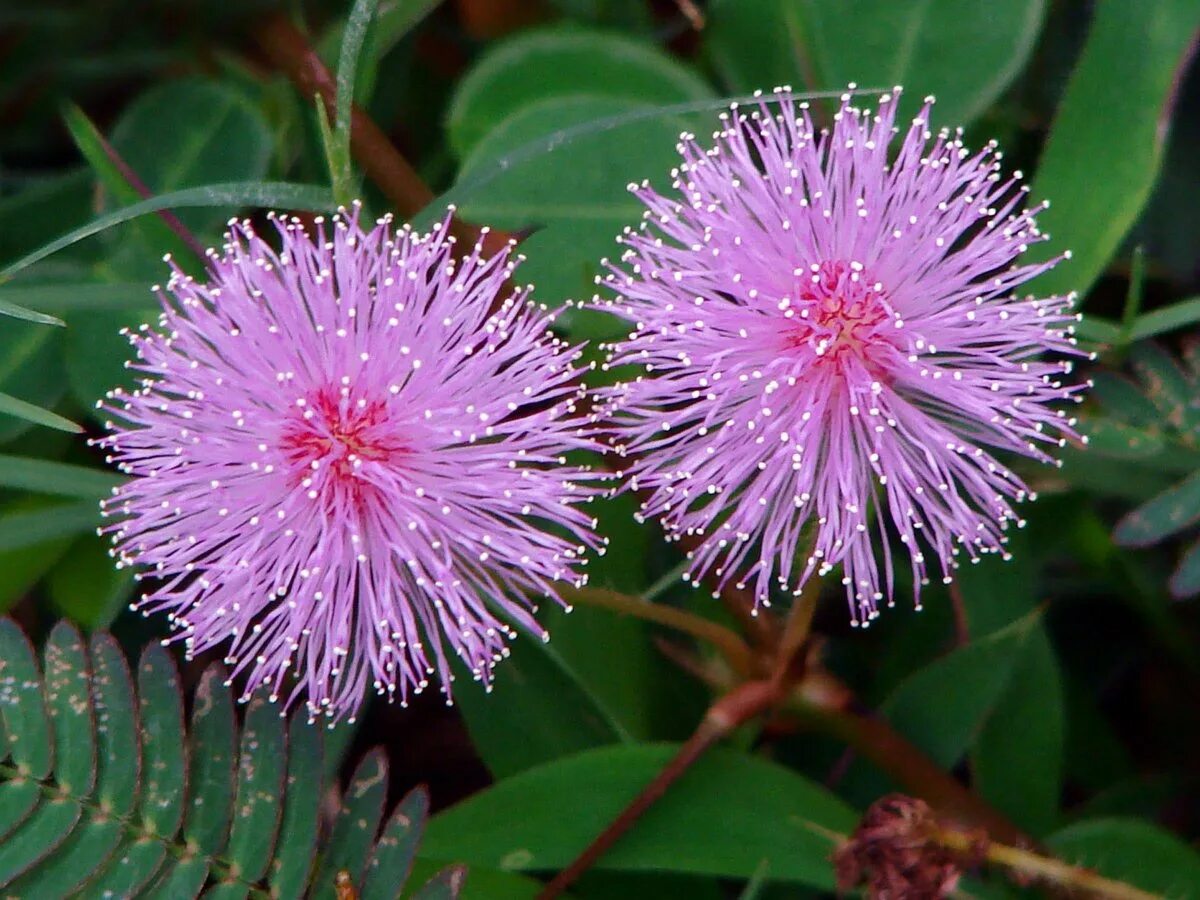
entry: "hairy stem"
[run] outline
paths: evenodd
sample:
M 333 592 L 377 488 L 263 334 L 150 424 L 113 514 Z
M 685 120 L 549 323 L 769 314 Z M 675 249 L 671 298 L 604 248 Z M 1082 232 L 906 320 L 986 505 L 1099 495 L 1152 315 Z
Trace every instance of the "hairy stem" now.
M 397 213 L 406 218 L 411 217 L 429 205 L 434 198 L 433 193 L 383 132 L 356 104 L 351 111 L 351 149 L 366 173 L 394 205 Z M 318 96 L 324 104 L 326 114 L 332 120 L 336 114 L 336 81 L 302 34 L 283 13 L 275 13 L 262 21 L 256 31 L 256 39 L 269 59 L 288 76 L 304 97 Z
M 717 700 L 710 708 L 691 737 L 684 743 L 676 755 L 641 792 L 569 866 L 561 871 L 538 895 L 538 900 L 551 900 L 559 896 L 611 848 L 662 795 L 716 742 L 774 705 L 780 699 L 779 686 L 769 680 L 742 683 Z
M 1015 846 L 990 842 L 985 845 L 984 857 L 986 861 L 1024 878 L 1031 878 L 1048 885 L 1072 891 L 1084 891 L 1095 897 L 1113 900 L 1162 900 L 1159 896 L 1121 882 L 1106 878 L 1086 869 Z M 971 834 L 942 829 L 933 838 L 936 842 L 949 849 L 968 854 L 979 849 L 978 839 Z

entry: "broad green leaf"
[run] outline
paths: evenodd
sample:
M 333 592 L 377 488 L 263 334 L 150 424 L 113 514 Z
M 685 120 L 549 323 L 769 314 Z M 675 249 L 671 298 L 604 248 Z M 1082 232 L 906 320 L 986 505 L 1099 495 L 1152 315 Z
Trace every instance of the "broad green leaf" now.
M 1027 832 L 1039 837 L 1049 831 L 1057 821 L 1062 789 L 1065 730 L 1064 694 L 1058 663 L 1043 625 L 1039 623 L 1030 637 L 1024 653 L 1017 661 L 1008 686 L 994 706 L 975 742 L 970 756 L 974 787 L 981 796 Z
M 806 89 L 839 89 L 851 82 L 883 90 L 902 84 L 911 96 L 910 109 L 926 94 L 937 95 L 936 117 L 941 124 L 953 126 L 969 122 L 990 106 L 1022 69 L 1037 40 L 1045 14 L 1046 0 L 1011 0 L 1002 4 L 981 0 L 926 0 L 910 3 L 875 0 L 726 0 L 715 5 L 705 34 L 706 48 L 725 80 L 737 90 L 768 89 L 784 84 Z
M 360 900 L 393 900 L 399 886 L 408 880 L 429 808 L 429 795 L 424 788 L 418 787 L 408 793 L 398 805 L 384 828 L 367 864 Z
M 283 900 L 296 900 L 302 896 L 308 880 L 317 834 L 321 796 L 320 786 L 325 782 L 322 770 L 323 754 L 321 730 L 307 721 L 303 714 L 294 714 L 290 723 L 288 735 L 288 767 L 285 784 L 286 794 L 276 849 L 271 865 L 271 890 Z
M 1193 0 L 1163 0 L 1151 4 L 1140 0 L 1107 0 L 1094 6 L 1094 16 L 1084 50 L 1071 75 L 1039 163 L 1032 196 L 1051 199 L 1054 205 L 1039 217 L 1039 226 L 1054 239 L 1034 250 L 1044 258 L 1071 248 L 1074 256 L 1037 280 L 1040 293 L 1086 293 L 1105 268 L 1149 197 L 1161 164 L 1177 90 L 1200 24 L 1200 5 Z
M 231 692 L 225 681 L 228 675 L 222 667 L 214 665 L 205 670 L 195 691 L 189 739 L 189 756 L 192 761 L 188 787 L 188 801 L 184 832 L 188 840 L 206 854 L 214 856 L 223 851 L 230 823 L 234 793 L 235 749 L 235 722 Z
M 354 884 L 361 884 L 365 867 L 380 821 L 387 795 L 388 779 L 387 761 L 382 749 L 376 748 L 365 756 L 359 764 L 342 798 L 337 818 L 323 852 L 322 865 L 315 882 L 318 897 L 333 899 L 334 893 L 331 888 L 338 872 L 343 870 L 349 873 Z
M 1138 547 L 1151 545 L 1195 523 L 1200 520 L 1200 470 L 1183 481 L 1158 495 L 1147 503 L 1129 513 L 1119 521 L 1114 531 L 1114 540 L 1119 544 Z
M 501 43 L 482 58 L 460 82 L 449 108 L 448 128 L 450 143 L 460 159 L 465 159 L 479 148 L 485 136 L 506 118 L 535 103 L 554 97 L 584 94 L 645 104 L 662 104 L 713 97 L 712 89 L 697 75 L 651 45 L 609 32 L 571 28 L 551 28 L 526 31 Z
M 111 413 L 95 404 L 118 386 L 128 391 L 136 388 L 139 373 L 126 367 L 126 363 L 136 356 L 127 336 L 121 333 L 123 329 L 136 330 L 143 324 L 157 320 L 159 311 L 147 306 L 137 310 L 110 310 L 80 311 L 69 317 L 70 324 L 65 337 L 66 375 L 72 395 L 94 420 L 103 423 L 109 419 Z
M 272 149 L 272 134 L 260 111 L 237 89 L 228 82 L 189 78 L 162 82 L 141 94 L 125 109 L 111 131 L 111 144 L 140 179 L 156 194 L 220 182 L 252 182 L 265 176 Z M 223 226 L 224 215 L 211 210 L 192 209 L 176 214 L 194 232 Z M 158 247 L 157 257 L 167 249 Z
M 184 189 L 160 195 L 103 215 L 23 256 L 0 271 L 0 283 L 32 265 L 68 247 L 114 226 L 163 209 L 220 207 L 225 208 L 265 207 L 270 208 L 329 212 L 335 209 L 336 205 L 330 192 L 325 187 L 276 182 L 231 182 Z
M 1121 325 L 1096 315 L 1085 314 L 1083 319 L 1075 324 L 1075 334 L 1081 340 L 1097 344 L 1110 345 L 1120 343 L 1122 338 Z
M 17 193 L 0 198 L 0 260 L 9 260 L 27 253 L 61 232 L 63 228 L 86 221 L 94 212 L 94 198 L 90 173 L 82 167 L 77 170 L 36 180 Z
M 269 865 L 281 817 L 281 793 L 284 782 L 286 758 L 286 742 L 283 723 L 276 706 L 259 695 L 250 701 L 243 729 L 237 774 L 238 781 L 233 820 L 226 857 L 237 866 L 241 880 L 252 883 L 262 877 Z
M 1157 428 L 1162 422 L 1153 407 L 1137 385 L 1132 380 L 1113 372 L 1101 371 L 1094 374 L 1091 394 L 1104 408 L 1116 418 L 1131 425 Z
M 1200 542 L 1195 542 L 1187 549 L 1169 580 L 1169 587 L 1173 596 L 1180 599 L 1192 597 L 1200 592 Z
M 1200 883 L 1200 854 L 1174 835 L 1152 824 L 1134 819 L 1110 818 L 1085 821 L 1071 825 L 1048 837 L 1045 842 L 1055 854 L 1069 862 L 1091 868 L 1107 877 L 1124 881 L 1146 890 L 1153 891 L 1173 900 L 1186 900 Z
M 463 218 L 512 230 L 535 229 L 521 244 L 521 253 L 526 256 L 519 277 L 537 285 L 537 297 L 556 306 L 570 298 L 587 299 L 595 292 L 594 277 L 599 273 L 601 258 L 617 253 L 616 235 L 639 220 L 643 208 L 628 192 L 629 181 L 646 177 L 665 187 L 678 160 L 674 145 L 688 120 L 672 113 L 645 118 L 654 108 L 626 99 L 578 95 L 548 99 L 525 107 L 500 123 L 464 164 L 458 184 L 438 202 L 458 202 Z M 560 322 L 575 338 L 613 336 L 628 328 L 610 317 L 570 310 Z M 592 131 L 591 123 L 609 123 Z
M 60 560 L 50 569 L 43 585 L 51 606 L 60 614 L 70 619 L 89 631 L 108 627 L 122 610 L 136 587 L 132 570 L 127 567 L 118 569 L 110 556 L 110 541 L 93 534 L 84 534 L 70 544 Z
M 16 489 L 45 494 L 78 498 L 88 500 L 98 500 L 108 496 L 122 479 L 111 473 L 94 468 L 45 460 L 5 455 L 0 455 L 0 487 Z
M 513 643 L 511 656 L 495 670 L 493 690 L 487 694 L 477 685 L 466 680 L 455 692 L 455 701 L 470 733 L 473 745 L 495 778 L 503 778 L 534 766 L 580 750 L 631 740 L 629 736 L 597 698 L 589 692 L 553 648 L 524 633 Z M 521 740 L 513 740 L 513 734 L 521 734 Z
M 820 829 L 846 833 L 854 827 L 856 813 L 828 791 L 780 765 L 718 747 L 693 766 L 596 865 L 599 869 L 683 872 L 749 879 L 766 859 L 773 879 L 832 888 L 831 841 Z M 431 819 L 420 852 L 423 859 L 460 861 L 470 866 L 526 871 L 551 870 L 567 865 L 653 778 L 679 749 L 674 744 L 605 747 L 556 760 L 504 780 Z

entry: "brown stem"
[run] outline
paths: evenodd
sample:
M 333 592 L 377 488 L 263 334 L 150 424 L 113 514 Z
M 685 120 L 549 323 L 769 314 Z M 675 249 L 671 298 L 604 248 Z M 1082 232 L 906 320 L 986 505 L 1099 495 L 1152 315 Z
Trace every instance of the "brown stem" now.
M 957 580 L 951 582 L 948 588 L 953 613 L 956 643 L 959 647 L 970 643 L 970 631 L 965 601 L 959 584 Z
M 359 106 L 353 105 L 351 117 L 351 150 L 366 174 L 389 199 L 400 217 L 411 218 L 434 201 L 434 194 L 385 134 Z M 319 96 L 331 121 L 336 115 L 336 81 L 302 34 L 283 13 L 274 13 L 262 21 L 256 31 L 256 39 L 271 62 L 285 73 L 305 97 Z M 480 232 L 460 222 L 454 222 L 451 230 L 459 239 L 473 244 Z M 485 244 L 489 250 L 496 250 L 507 241 L 507 236 L 493 230 L 487 234 Z
M 740 726 L 768 709 L 780 699 L 779 686 L 769 680 L 742 683 L 720 698 L 712 705 L 691 737 L 685 742 L 676 755 L 642 791 L 569 866 L 561 871 L 538 895 L 537 900 L 551 900 L 559 896 L 596 862 L 713 744 Z
M 94 136 L 100 147 L 121 176 L 138 195 L 145 199 L 153 198 L 154 193 L 128 164 L 113 146 L 97 130 Z M 173 212 L 165 209 L 157 210 L 157 215 L 170 230 L 177 235 L 201 262 L 206 258 L 206 248 Z
M 677 608 L 649 602 L 611 590 L 587 587 L 564 593 L 564 597 L 570 601 L 604 608 L 670 627 L 711 644 L 719 650 L 734 671 L 746 678 L 752 671 L 752 651 L 735 632 L 709 620 Z
M 884 720 L 840 709 L 820 708 L 803 701 L 796 704 L 796 711 L 821 730 L 838 737 L 912 793 L 924 799 L 940 813 L 953 818 L 966 825 L 982 827 L 990 834 L 1005 842 L 1030 844 L 1030 840 L 1009 820 L 942 769 L 922 751 L 898 733 Z

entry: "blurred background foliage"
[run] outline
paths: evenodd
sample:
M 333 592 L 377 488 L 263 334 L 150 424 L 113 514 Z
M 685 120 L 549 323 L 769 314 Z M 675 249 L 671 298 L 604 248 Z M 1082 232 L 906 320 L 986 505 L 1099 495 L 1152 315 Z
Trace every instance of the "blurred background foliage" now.
M 1200 77 L 1189 65 L 1200 26 L 1200 0 L 711 0 L 384 0 L 365 41 L 355 97 L 438 196 L 420 223 L 454 201 L 466 220 L 522 234 L 523 275 L 547 304 L 591 296 L 593 279 L 616 234 L 640 216 L 625 184 L 644 178 L 667 186 L 679 131 L 710 132 L 726 100 L 785 83 L 802 92 L 905 85 L 908 110 L 935 94 L 934 125 L 963 126 L 972 146 L 994 137 L 1051 207 L 1042 222 L 1054 239 L 1036 252 L 1074 251 L 1037 289 L 1079 292 L 1096 387 L 1082 414 L 1091 449 L 1068 448 L 1063 469 L 1026 471 L 1040 495 L 1009 561 L 968 568 L 953 589 L 931 588 L 919 615 L 902 599 L 867 632 L 853 631 L 835 590 L 817 611 L 823 671 L 1027 834 L 1062 854 L 1171 897 L 1200 896 L 1200 613 L 1200 351 L 1194 339 L 1200 308 Z M 85 629 L 108 628 L 132 651 L 161 636 L 163 624 L 124 612 L 135 586 L 95 535 L 96 501 L 115 481 L 80 435 L 33 425 L 50 411 L 97 435 L 104 419 L 94 402 L 124 378 L 128 346 L 117 330 L 152 321 L 165 251 L 196 271 L 197 257 L 160 217 L 144 216 L 79 241 L 29 267 L 17 263 L 62 234 L 140 199 L 114 165 L 106 141 L 152 193 L 262 182 L 262 195 L 199 190 L 175 215 L 207 245 L 218 245 L 224 220 L 269 204 L 320 207 L 329 174 L 313 107 L 260 49 L 264 17 L 283 13 L 335 69 L 348 3 L 185 0 L 7 0 L 0 9 L 0 269 L 0 310 L 28 312 L 0 319 L 0 606 L 36 635 L 64 616 Z M 685 738 L 711 698 L 703 654 L 644 622 L 581 606 L 570 615 L 546 609 L 552 644 L 519 643 L 488 697 L 464 679 L 449 711 L 432 695 L 404 710 L 373 705 L 347 745 L 387 748 L 394 799 L 418 783 L 429 784 L 433 807 L 422 858 L 472 866 L 466 897 L 532 897 L 536 882 L 507 873 L 563 866 L 668 758 L 663 742 Z M 820 723 L 796 720 L 750 734 L 703 761 L 575 891 L 578 898 L 727 897 L 818 897 L 833 885 L 827 846 L 804 823 L 842 830 L 895 782 Z M 724 619 L 721 606 L 673 576 L 680 557 L 619 498 L 601 511 L 613 548 L 593 565 L 593 583 Z M 572 311 L 560 321 L 572 339 L 612 337 L 613 321 Z M 372 215 L 393 207 L 369 179 L 360 190 Z M 968 888 L 974 896 L 1006 896 L 1016 889 L 980 880 Z M 36 320 L 28 310 L 63 320 L 65 329 Z M 314 185 L 309 195 L 268 186 Z M 202 664 L 182 670 L 194 684 Z

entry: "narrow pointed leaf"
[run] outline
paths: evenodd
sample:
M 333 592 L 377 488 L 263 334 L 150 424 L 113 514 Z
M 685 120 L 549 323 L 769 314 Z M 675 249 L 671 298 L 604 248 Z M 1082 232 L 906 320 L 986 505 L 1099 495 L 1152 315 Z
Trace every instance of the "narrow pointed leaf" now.
M 182 698 L 177 669 L 168 654 L 161 646 L 152 645 L 142 654 L 137 673 L 140 716 L 142 731 L 143 793 L 140 805 L 140 814 L 143 827 L 150 833 L 167 837 L 175 834 L 182 817 L 187 771 L 183 723 Z
M 72 497 L 89 500 L 98 500 L 109 495 L 112 489 L 121 482 L 120 478 L 104 471 L 94 468 L 39 459 L 5 455 L 0 455 L 0 487 L 16 489 L 51 495 Z
M 393 900 L 408 879 L 428 814 L 429 798 L 426 789 L 418 788 L 408 793 L 397 806 L 373 850 L 367 865 L 360 900 Z
M 152 303 L 149 285 L 142 283 L 106 283 L 82 282 L 70 283 L 7 284 L 0 286 L 0 302 L 25 305 L 36 309 L 64 315 L 81 311 L 144 309 Z
M 63 843 L 80 818 L 81 808 L 77 800 L 60 796 L 46 799 L 0 845 L 0 888 L 6 887 L 15 879 L 52 853 Z
M 1130 333 L 1130 340 L 1141 340 L 1193 325 L 1200 321 L 1200 297 L 1192 297 L 1162 308 L 1156 309 L 1143 314 L 1136 319 Z
M 337 873 L 344 870 L 348 872 L 354 884 L 361 884 L 363 871 L 379 825 L 387 793 L 388 771 L 386 757 L 378 747 L 363 758 L 343 795 L 338 817 L 325 849 L 322 866 L 315 883 L 319 886 L 333 883 Z M 319 887 L 320 895 L 333 896 L 326 890 Z
M 0 392 L 0 414 L 5 414 L 39 425 L 66 432 L 79 433 L 83 430 L 80 426 L 63 417 L 37 406 L 7 394 Z
M 66 324 L 57 317 L 20 306 L 0 297 L 0 316 L 6 316 L 36 323 L 62 327 Z
M 305 894 L 317 835 L 318 811 L 324 789 L 322 731 L 299 713 L 292 716 L 288 736 L 288 765 L 284 806 L 277 849 L 271 864 L 271 890 L 282 900 L 297 900 Z
M 17 897 L 64 897 L 79 887 L 109 860 L 120 843 L 124 833 L 123 823 L 115 819 L 96 821 L 89 818 L 85 811 L 84 820 L 80 822 L 51 856 L 8 886 L 7 895 Z
M 60 622 L 51 632 L 43 651 L 45 695 L 55 737 L 55 782 L 60 791 L 76 798 L 84 798 L 91 794 L 95 782 L 96 768 L 96 743 L 90 685 L 90 673 L 83 642 L 78 632 L 66 622 Z
M 190 900 L 199 894 L 208 877 L 209 867 L 208 861 L 203 856 L 194 856 L 168 865 L 159 875 L 154 884 L 149 887 L 143 896 L 143 900 Z
M 1169 581 L 1169 587 L 1173 596 L 1180 599 L 1188 598 L 1200 593 L 1200 540 L 1191 546 L 1185 553 Z
M 101 808 L 122 816 L 128 815 L 136 806 L 139 793 L 141 762 L 140 725 L 131 677 L 124 654 L 111 636 L 105 634 L 92 637 L 93 684 L 99 750 L 96 800 Z
M 22 549 L 55 539 L 79 534 L 95 528 L 101 521 L 100 511 L 96 501 L 85 501 L 42 507 L 35 510 L 11 512 L 0 516 L 0 550 L 9 551 Z
M 1127 546 L 1149 546 L 1195 523 L 1200 520 L 1200 470 L 1183 481 L 1161 493 L 1120 520 L 1114 531 L 1114 538 L 1117 543 Z
M 144 837 L 124 843 L 99 875 L 88 882 L 83 891 L 83 897 L 133 897 L 153 879 L 165 860 L 166 854 L 165 846 L 160 839 Z
M 280 821 L 282 791 L 285 771 L 286 743 L 282 720 L 277 707 L 261 697 L 255 697 L 250 703 L 246 716 L 239 754 L 237 791 L 230 837 L 225 856 L 236 865 L 242 880 L 253 882 L 262 877 L 270 862 Z
M 185 834 L 204 854 L 218 855 L 224 848 L 232 812 L 236 744 L 234 711 L 230 689 L 224 683 L 227 676 L 222 667 L 214 665 L 205 670 L 195 692 L 190 739 L 190 758 L 192 762 L 189 783 L 189 798 Z
M 51 727 L 41 690 L 41 675 L 30 644 L 21 629 L 10 619 L 0 620 L 0 714 L 3 714 L 9 744 L 7 750 L 21 773 L 37 779 L 45 778 L 50 772 L 54 760 Z

